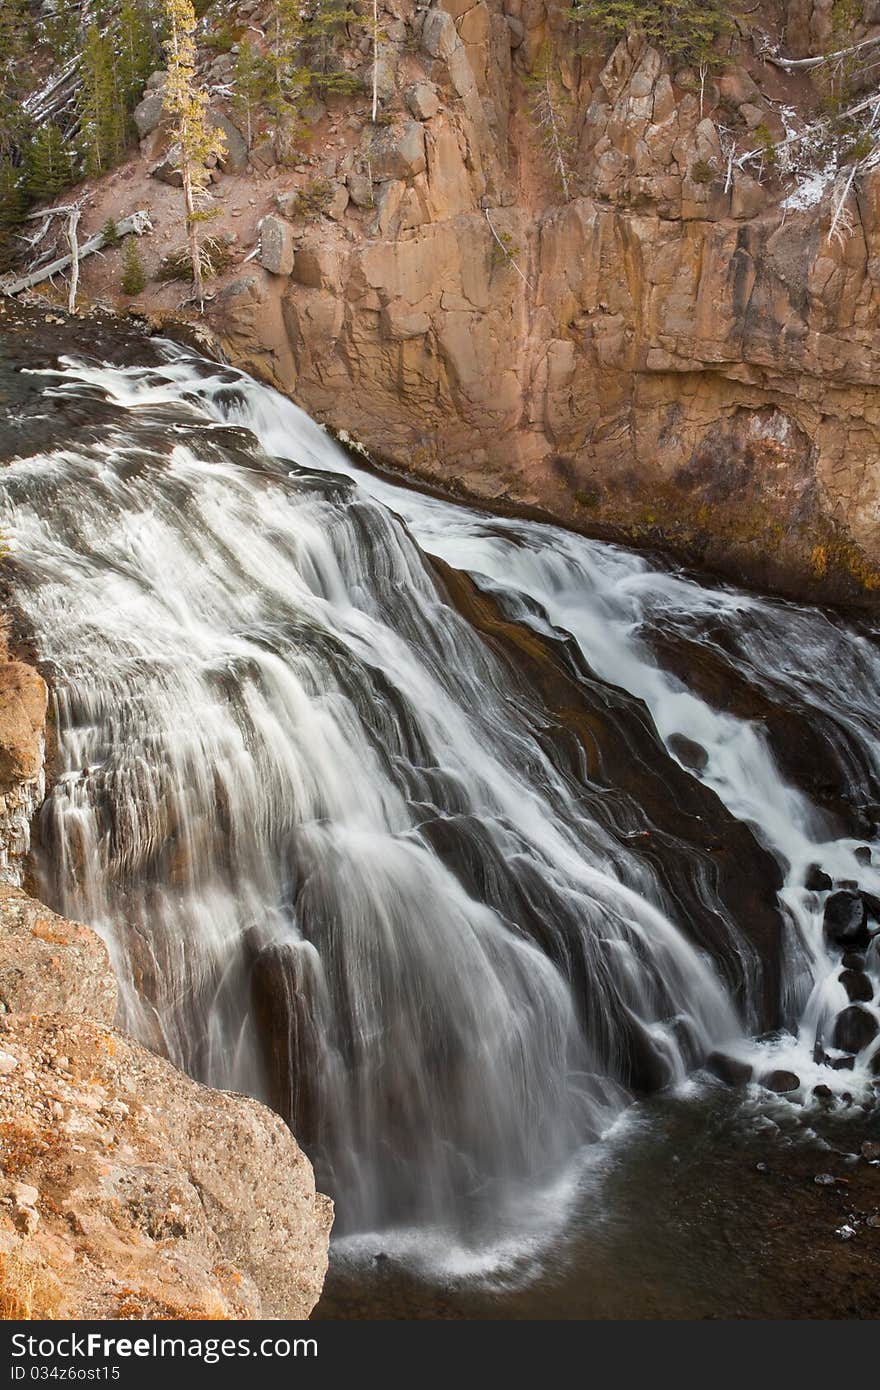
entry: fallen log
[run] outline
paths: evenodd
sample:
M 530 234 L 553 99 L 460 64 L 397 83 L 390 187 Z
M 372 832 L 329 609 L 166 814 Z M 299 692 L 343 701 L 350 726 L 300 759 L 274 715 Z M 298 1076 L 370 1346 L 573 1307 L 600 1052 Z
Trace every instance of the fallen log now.
M 37 270 L 17 279 L 6 277 L 0 280 L 0 292 L 10 296 L 16 295 L 67 269 L 74 261 L 74 255 L 69 253 L 58 258 Z M 148 214 L 145 210 L 139 210 L 118 222 L 115 227 L 120 237 L 130 234 L 139 236 L 153 229 Z M 90 237 L 78 248 L 77 261 L 103 248 L 108 242 L 103 230 Z M 45 216 L 45 213 L 39 213 L 35 216 Z

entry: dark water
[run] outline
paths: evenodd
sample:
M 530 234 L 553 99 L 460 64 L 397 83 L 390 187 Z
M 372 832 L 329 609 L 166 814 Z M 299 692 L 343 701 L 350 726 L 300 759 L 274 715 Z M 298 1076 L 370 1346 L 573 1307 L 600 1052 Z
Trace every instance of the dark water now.
M 468 1268 L 465 1260 L 430 1265 L 415 1269 L 378 1235 L 340 1244 L 334 1254 L 324 1294 L 313 1316 L 318 1319 L 783 1319 L 880 1318 L 880 1166 L 870 1167 L 859 1155 L 863 1142 L 880 1140 L 880 1114 L 851 1109 L 805 1114 L 785 1101 L 749 1100 L 709 1083 L 692 1096 L 657 1098 L 633 1108 L 625 1124 L 590 1157 L 572 1191 L 563 1230 L 541 1246 L 509 1257 L 502 1249 L 496 1269 Z M 814 1181 L 825 1174 L 842 1180 L 832 1185 Z M 856 1233 L 847 1240 L 837 1233 L 848 1226 Z

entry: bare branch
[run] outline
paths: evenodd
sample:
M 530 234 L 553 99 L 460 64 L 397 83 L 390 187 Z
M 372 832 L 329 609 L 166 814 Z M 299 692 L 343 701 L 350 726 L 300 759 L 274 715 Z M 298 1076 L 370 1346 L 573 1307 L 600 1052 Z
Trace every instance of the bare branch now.
M 72 252 L 56 259 L 40 269 L 18 279 L 5 278 L 0 280 L 0 292 L 14 296 L 54 276 L 67 268 L 75 260 Z M 148 214 L 145 210 L 139 210 L 116 224 L 117 233 L 120 237 L 128 234 L 141 235 L 153 229 Z M 108 242 L 103 230 L 95 234 L 79 247 L 77 253 L 77 262 L 89 255 L 102 249 Z M 63 209 L 68 213 L 72 209 Z

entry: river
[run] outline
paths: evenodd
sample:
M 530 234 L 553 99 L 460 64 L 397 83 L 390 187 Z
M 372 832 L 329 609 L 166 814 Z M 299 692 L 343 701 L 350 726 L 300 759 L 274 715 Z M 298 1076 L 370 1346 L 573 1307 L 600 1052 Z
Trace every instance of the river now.
M 872 916 L 845 961 L 822 924 L 831 892 L 870 904 L 880 893 L 880 644 L 871 621 L 764 597 L 683 572 L 664 561 L 530 520 L 496 517 L 410 488 L 369 468 L 270 388 L 168 343 L 113 366 L 71 344 L 58 360 L 26 366 L 27 410 L 1 481 L 0 524 L 11 540 L 10 594 L 51 686 L 56 744 L 49 793 L 34 830 L 32 869 L 39 895 L 59 912 L 91 923 L 107 941 L 122 989 L 124 1026 L 203 1081 L 257 1095 L 287 1117 L 337 1204 L 335 1259 L 324 1315 L 551 1316 L 716 1316 L 732 1303 L 750 1317 L 773 1297 L 772 1279 L 720 1269 L 714 1231 L 746 1217 L 729 1157 L 757 1173 L 768 1131 L 797 1151 L 875 1130 L 880 954 Z M 715 1183 L 698 1239 L 687 1220 L 656 1225 L 658 1207 Z M 718 1055 L 754 1080 L 731 1092 L 703 1067 Z M 841 1047 L 840 1016 L 855 1007 L 863 1034 Z

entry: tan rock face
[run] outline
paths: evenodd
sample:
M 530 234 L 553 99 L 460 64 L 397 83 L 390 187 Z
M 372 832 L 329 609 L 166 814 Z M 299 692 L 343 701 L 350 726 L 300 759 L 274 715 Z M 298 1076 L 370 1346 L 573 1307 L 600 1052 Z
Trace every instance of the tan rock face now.
M 127 1038 L 91 1020 L 57 1016 L 37 1018 L 7 1016 L 0 1020 L 0 1055 L 15 1065 L 0 1071 L 0 1297 L 6 1316 L 49 1316 L 69 1318 L 307 1317 L 317 1300 L 325 1275 L 332 1203 L 315 1192 L 311 1166 L 280 1119 L 255 1101 L 201 1087 Z
M 390 126 L 364 132 L 346 175 L 352 200 L 337 220 L 298 227 L 297 266 L 278 315 L 252 312 L 253 296 L 227 293 L 219 299 L 213 323 L 232 358 L 281 386 L 314 416 L 354 435 L 381 459 L 473 495 L 544 509 L 570 526 L 668 545 L 690 560 L 806 596 L 874 602 L 880 583 L 880 396 L 877 389 L 880 316 L 880 174 L 866 175 L 851 202 L 852 235 L 830 240 L 820 214 L 782 209 L 785 187 L 757 178 L 754 164 L 727 175 L 727 130 L 735 128 L 738 150 L 749 148 L 752 109 L 772 126 L 779 103 L 807 98 L 742 45 L 720 80 L 682 85 L 663 56 L 633 38 L 600 63 L 573 57 L 559 35 L 560 77 L 569 97 L 573 140 L 567 200 L 542 140 L 526 79 L 546 34 L 559 23 L 539 0 L 518 5 L 511 25 L 499 0 L 470 5 L 446 0 L 423 13 L 400 11 L 418 43 L 397 56 L 397 98 L 389 98 Z M 827 6 L 790 3 L 786 16 L 791 44 L 816 48 Z M 727 485 L 714 487 L 706 480 L 716 465 Z
M 111 1023 L 115 1013 L 117 998 L 116 985 L 104 944 L 90 928 L 60 917 L 15 887 L 0 883 L 0 1014 L 62 1012 L 87 1015 L 96 1020 Z
M 20 661 L 5 660 L 5 634 L 0 634 L 0 882 L 19 883 L 22 879 L 24 859 L 29 849 L 31 820 L 43 798 L 45 787 L 44 759 L 47 694 L 45 683 L 36 671 Z
M 37 672 L 22 662 L 8 661 L 0 663 L 0 785 L 5 789 L 20 781 L 36 778 L 42 761 L 42 738 L 47 706 L 47 694 L 45 684 Z

